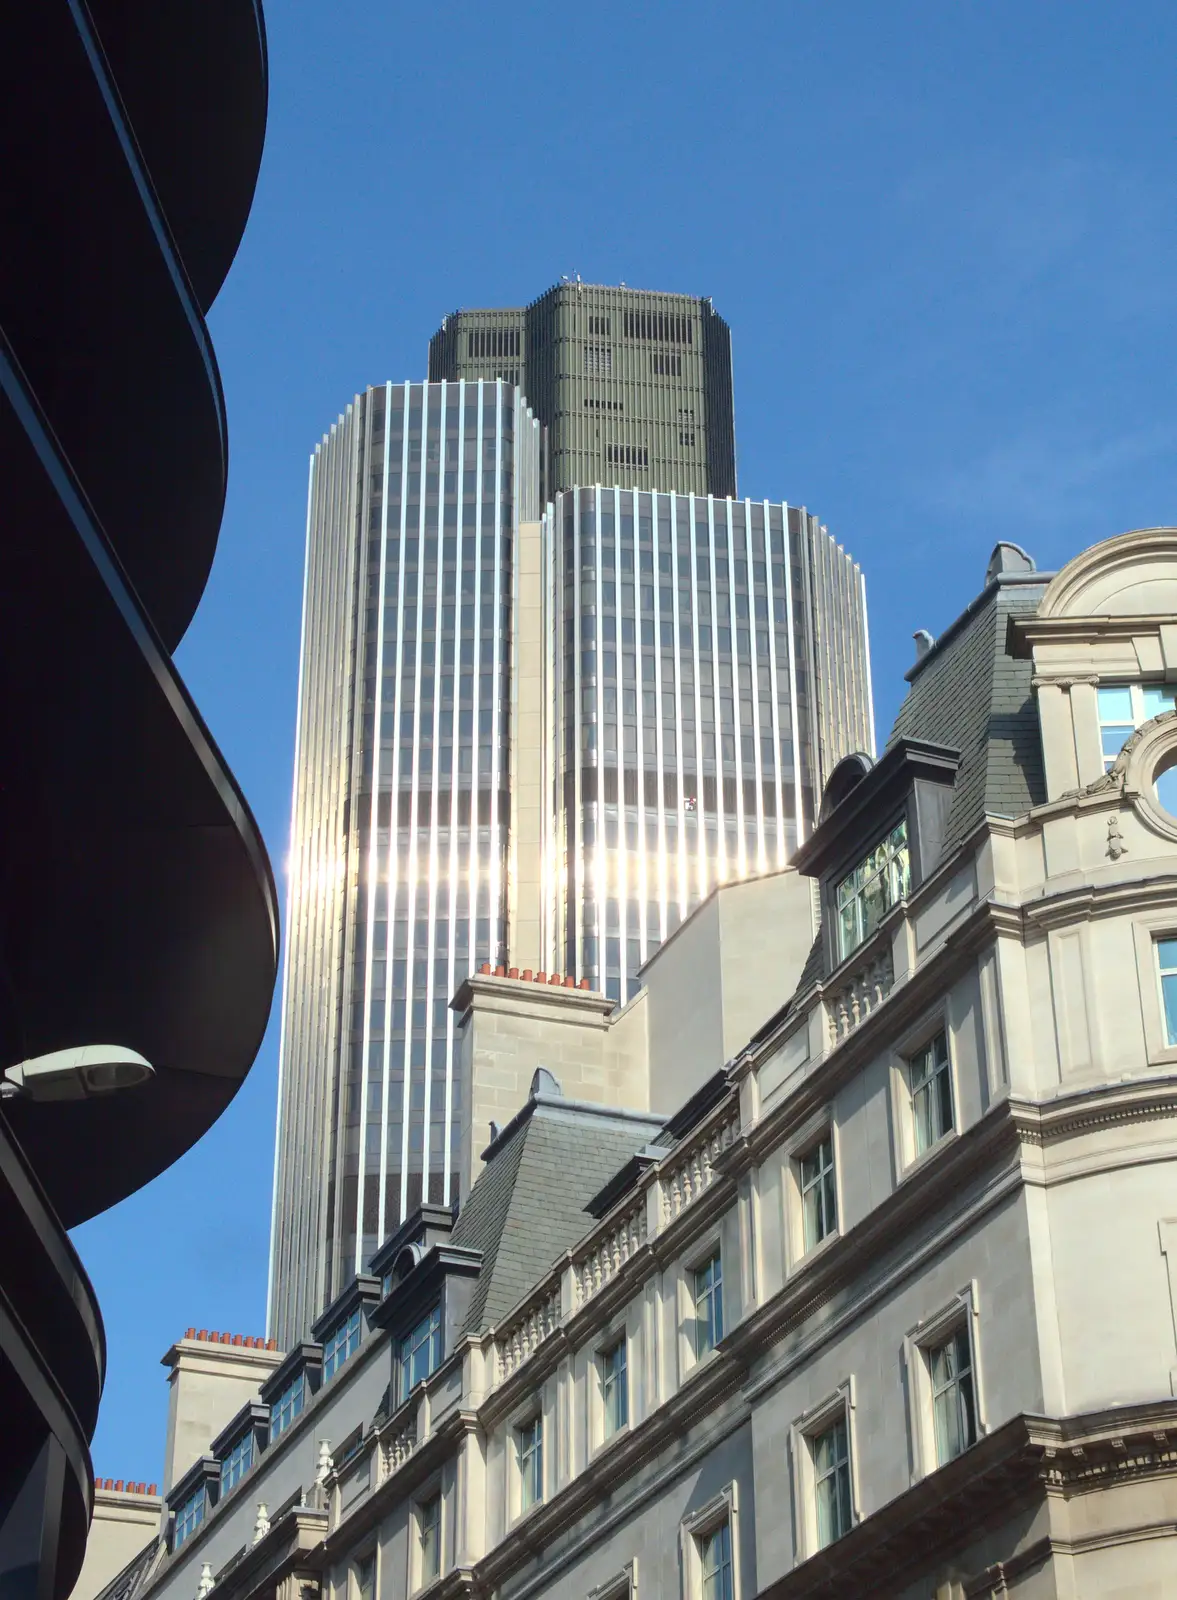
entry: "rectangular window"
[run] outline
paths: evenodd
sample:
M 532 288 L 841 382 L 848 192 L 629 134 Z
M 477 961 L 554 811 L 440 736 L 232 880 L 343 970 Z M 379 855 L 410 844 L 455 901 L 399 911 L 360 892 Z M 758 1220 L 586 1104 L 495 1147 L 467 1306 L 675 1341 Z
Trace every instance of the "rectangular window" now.
M 693 322 L 686 316 L 649 311 L 625 311 L 624 316 L 624 332 L 626 337 L 684 344 L 693 344 Z
M 1156 946 L 1167 1045 L 1171 1047 L 1177 1045 L 1177 939 L 1157 939 Z
M 1105 771 L 1109 769 L 1134 731 L 1148 721 L 1164 712 L 1177 709 L 1177 690 L 1160 685 L 1124 684 L 1101 686 L 1097 694 L 1102 756 Z
M 655 375 L 666 376 L 682 376 L 682 355 L 665 353 L 654 353 L 651 358 L 652 371 Z
M 910 1082 L 915 1149 L 917 1156 L 940 1140 L 954 1125 L 952 1086 L 946 1035 L 941 1031 L 909 1061 Z
M 222 1498 L 239 1482 L 252 1465 L 253 1451 L 253 1433 L 252 1429 L 236 1441 L 229 1453 L 222 1459 L 220 1471 L 220 1493 Z
M 648 447 L 615 443 L 609 443 L 606 448 L 606 459 L 611 464 L 642 467 L 648 467 L 649 454 Z
M 328 1380 L 356 1350 L 360 1341 L 361 1314 L 358 1307 L 329 1333 L 323 1344 L 323 1380 Z
M 798 1163 L 802 1208 L 804 1248 L 807 1252 L 837 1229 L 837 1207 L 832 1135 L 828 1134 L 801 1156 Z
M 400 1397 L 403 1402 L 417 1384 L 429 1376 L 441 1362 L 441 1338 L 440 1307 L 435 1306 L 400 1343 Z
M 422 1586 L 439 1576 L 441 1567 L 441 1497 L 439 1493 L 421 1504 L 419 1511 L 420 1565 Z
M 698 1538 L 701 1579 L 702 1600 L 734 1600 L 730 1521 L 726 1519 L 713 1529 Z
M 628 1423 L 627 1351 L 626 1340 L 622 1338 L 600 1356 L 604 1425 L 604 1438 L 610 1438 Z
M 612 372 L 612 349 L 611 345 L 587 344 L 583 348 L 584 374 L 592 376 L 610 376 Z
M 355 1572 L 358 1600 L 375 1600 L 376 1590 L 376 1555 L 374 1551 L 357 1559 Z
M 203 1523 L 207 1502 L 207 1487 L 202 1483 L 198 1489 L 186 1499 L 176 1511 L 174 1529 L 173 1548 L 177 1548 Z
M 723 1337 L 722 1272 L 721 1256 L 718 1249 L 704 1265 L 695 1269 L 693 1276 L 694 1320 L 694 1350 L 696 1359 L 701 1359 L 713 1349 Z
M 516 1430 L 516 1442 L 521 1485 L 520 1502 L 521 1512 L 543 1501 L 543 1429 L 542 1416 L 538 1414 Z
M 837 885 L 836 898 L 840 958 L 844 959 L 873 933 L 886 912 L 910 893 L 910 862 L 906 823 L 904 819 Z
M 944 1343 L 926 1351 L 931 1384 L 937 1461 L 940 1466 L 955 1458 L 977 1440 L 977 1426 L 971 1353 L 967 1329 L 962 1327 L 954 1331 Z
M 828 1428 L 813 1437 L 811 1444 L 813 1463 L 818 1542 L 824 1548 L 851 1530 L 851 1490 L 848 1428 L 844 1414 Z
M 607 336 L 611 333 L 610 317 L 591 314 L 588 319 L 588 330 L 590 334 Z
M 305 1398 L 305 1376 L 300 1372 L 281 1392 L 271 1406 L 270 1435 L 272 1441 L 285 1431 L 301 1413 Z

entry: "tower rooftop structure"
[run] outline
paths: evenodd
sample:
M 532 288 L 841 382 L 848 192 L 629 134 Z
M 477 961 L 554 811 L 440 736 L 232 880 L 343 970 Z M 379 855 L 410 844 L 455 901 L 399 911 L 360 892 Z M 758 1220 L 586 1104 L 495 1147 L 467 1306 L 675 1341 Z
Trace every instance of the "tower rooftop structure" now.
M 459 310 L 445 317 L 429 345 L 429 379 L 497 379 L 520 386 L 549 436 L 543 490 L 545 500 L 577 484 L 617 485 L 663 491 L 728 496 L 737 493 L 730 329 L 708 298 L 565 279 L 524 307 Z

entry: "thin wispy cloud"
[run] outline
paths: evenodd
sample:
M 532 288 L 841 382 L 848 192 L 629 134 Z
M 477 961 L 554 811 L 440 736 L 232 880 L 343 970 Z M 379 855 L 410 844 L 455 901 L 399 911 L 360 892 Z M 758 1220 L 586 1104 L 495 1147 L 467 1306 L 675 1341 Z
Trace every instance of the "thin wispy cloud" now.
M 929 510 L 961 517 L 1005 518 L 1012 515 L 1045 531 L 1091 516 L 1094 502 L 1100 502 L 1100 521 L 1106 520 L 1108 505 L 1124 499 L 1124 476 L 1177 450 L 1177 420 L 1154 423 L 1101 440 L 1083 428 L 1032 427 L 994 443 L 958 469 L 922 483 L 922 497 Z

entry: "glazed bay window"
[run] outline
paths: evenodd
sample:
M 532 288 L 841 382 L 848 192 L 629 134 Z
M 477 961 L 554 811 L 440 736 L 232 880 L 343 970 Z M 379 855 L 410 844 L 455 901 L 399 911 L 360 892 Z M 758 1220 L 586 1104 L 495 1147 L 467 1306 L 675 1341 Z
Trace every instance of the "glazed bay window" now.
M 220 1495 L 222 1499 L 230 1492 L 249 1470 L 253 1461 L 254 1436 L 252 1429 L 237 1440 L 220 1464 Z
M 516 1447 L 520 1479 L 520 1511 L 524 1512 L 543 1501 L 544 1495 L 543 1472 L 543 1428 L 542 1415 L 537 1414 L 524 1424 L 516 1428 Z
M 183 1501 L 176 1511 L 173 1538 L 173 1549 L 177 1549 L 203 1522 L 207 1506 L 207 1486 L 202 1482 L 196 1490 Z
M 945 1465 L 977 1441 L 977 1424 L 972 1357 L 967 1327 L 958 1327 L 943 1342 L 928 1348 L 926 1352 L 931 1390 L 937 1465 Z
M 919 1155 L 936 1143 L 954 1127 L 953 1096 L 947 1038 L 945 1032 L 940 1032 L 909 1060 L 909 1077 L 915 1153 Z
M 802 1215 L 802 1234 L 804 1250 L 809 1251 L 837 1230 L 837 1204 L 832 1132 L 828 1132 L 799 1157 L 797 1165 Z
M 722 1340 L 724 1333 L 722 1293 L 722 1265 L 720 1253 L 717 1249 L 703 1264 L 695 1268 L 692 1275 L 694 1318 L 694 1353 L 696 1360 L 701 1360 Z
M 435 1305 L 401 1341 L 399 1362 L 400 1376 L 400 1400 L 405 1400 L 413 1388 L 431 1374 L 441 1362 L 441 1331 L 440 1308 Z
M 1166 1043 L 1169 1047 L 1177 1046 L 1177 937 L 1155 940 Z
M 360 1341 L 361 1323 L 361 1313 L 358 1306 L 351 1314 L 328 1333 L 323 1342 L 323 1380 L 327 1381 L 357 1349 Z
M 271 1405 L 270 1429 L 270 1441 L 275 1440 L 288 1428 L 301 1413 L 304 1407 L 306 1386 L 304 1373 L 299 1373 L 281 1392 Z
M 1177 690 L 1161 685 L 1124 684 L 1100 686 L 1097 695 L 1102 757 L 1105 771 L 1111 767 L 1126 742 L 1139 727 L 1164 712 L 1177 709 Z
M 812 1437 L 811 1446 L 818 1546 L 824 1548 L 850 1531 L 852 1516 L 849 1440 L 847 1421 L 844 1413 L 829 1426 Z
M 897 824 L 838 885 L 835 892 L 839 959 L 843 959 L 870 937 L 887 911 L 910 893 L 910 861 L 906 819 Z
M 629 1419 L 626 1340 L 624 1336 L 600 1354 L 599 1359 L 603 1413 L 603 1437 L 606 1441 L 627 1425 Z
M 734 1593 L 730 1521 L 725 1519 L 716 1526 L 698 1537 L 699 1567 L 701 1582 L 701 1600 L 733 1600 Z
M 441 1568 L 441 1497 L 439 1492 L 421 1503 L 418 1510 L 418 1524 L 420 1580 L 422 1586 L 438 1578 Z

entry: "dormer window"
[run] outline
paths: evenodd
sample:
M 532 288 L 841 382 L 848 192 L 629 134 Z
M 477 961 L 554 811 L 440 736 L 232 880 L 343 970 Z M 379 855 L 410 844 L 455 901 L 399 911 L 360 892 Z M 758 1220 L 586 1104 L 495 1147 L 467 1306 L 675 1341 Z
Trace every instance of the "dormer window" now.
M 249 1470 L 253 1463 L 254 1436 L 251 1428 L 235 1442 L 221 1462 L 220 1471 L 220 1492 L 222 1499 L 230 1492 Z
M 301 1372 L 286 1385 L 272 1403 L 271 1408 L 270 1436 L 271 1440 L 276 1439 L 289 1428 L 302 1411 L 305 1401 L 305 1375 Z
M 906 818 L 897 824 L 836 887 L 839 959 L 843 959 L 870 937 L 886 913 L 910 893 L 910 861 Z
M 207 1506 L 207 1487 L 202 1481 L 198 1488 L 187 1497 L 177 1509 L 175 1516 L 173 1547 L 178 1548 L 203 1522 Z
M 361 1334 L 361 1312 L 358 1305 L 350 1314 L 339 1322 L 323 1339 L 323 1381 L 329 1380 L 359 1346 Z
M 1110 769 L 1126 742 L 1138 728 L 1160 714 L 1177 709 L 1177 689 L 1159 684 L 1109 684 L 1098 688 L 1098 711 L 1104 771 Z
M 440 1307 L 435 1305 L 401 1341 L 400 1350 L 401 1400 L 406 1399 L 414 1387 L 430 1375 L 441 1362 L 441 1326 Z

